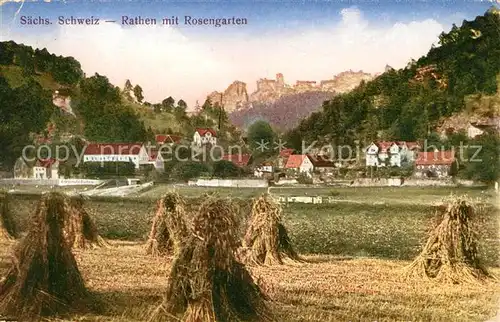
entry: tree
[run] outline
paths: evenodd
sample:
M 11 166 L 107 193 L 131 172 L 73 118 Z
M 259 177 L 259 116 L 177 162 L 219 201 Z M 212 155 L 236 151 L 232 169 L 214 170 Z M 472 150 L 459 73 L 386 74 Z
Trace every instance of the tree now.
M 236 166 L 233 162 L 225 160 L 222 160 L 214 162 L 212 167 L 213 169 L 212 175 L 215 177 L 223 178 L 232 177 L 236 177 L 240 175 L 242 171 L 241 170 L 238 166 Z
M 139 142 L 147 140 L 148 134 L 143 124 L 134 110 L 129 106 L 123 105 L 119 88 L 112 85 L 106 77 L 97 74 L 94 76 L 83 80 L 80 84 L 80 93 L 78 109 L 84 120 L 85 124 L 84 134 L 89 140 L 107 142 Z
M 181 99 L 180 99 L 177 104 L 178 106 L 179 107 L 185 110 L 187 107 L 187 105 L 185 101 Z
M 133 89 L 134 95 L 136 98 L 138 102 L 142 102 L 144 98 L 143 93 L 143 92 L 142 88 L 138 85 L 136 85 Z
M 470 145 L 471 147 L 468 153 L 468 163 L 466 169 L 466 176 L 470 179 L 486 183 L 492 183 L 499 180 L 500 174 L 500 136 L 493 134 L 483 134 L 472 141 Z
M 32 142 L 30 137 L 30 133 L 38 133 L 45 129 L 51 115 L 55 112 L 50 91 L 44 90 L 37 82 L 30 78 L 26 83 L 19 87 L 12 89 L 5 78 L 0 75 L 0 100 L 2 103 L 0 110 L 0 162 L 9 166 L 13 165 L 15 159 L 21 156 L 24 147 Z
M 203 174 L 208 174 L 210 171 L 209 167 L 205 164 L 200 162 L 192 161 L 187 161 L 185 162 L 179 162 L 175 164 L 172 170 L 172 174 L 173 178 L 182 180 L 186 181 L 190 179 L 196 178 Z
M 263 150 L 264 145 L 271 150 L 275 147 L 273 145 L 276 135 L 269 123 L 263 120 L 260 120 L 253 123 L 248 129 L 248 142 L 251 148 L 255 150 L 259 149 L 259 147 Z
M 180 119 L 186 117 L 186 113 L 187 105 L 182 99 L 178 101 L 177 105 L 174 110 L 174 113 L 177 119 Z
M 175 101 L 170 95 L 169 97 L 163 100 L 161 104 L 163 113 L 164 112 L 169 112 L 169 113 L 173 111 L 174 109 Z
M 124 91 L 127 92 L 132 91 L 133 87 L 129 79 L 127 79 L 124 86 Z

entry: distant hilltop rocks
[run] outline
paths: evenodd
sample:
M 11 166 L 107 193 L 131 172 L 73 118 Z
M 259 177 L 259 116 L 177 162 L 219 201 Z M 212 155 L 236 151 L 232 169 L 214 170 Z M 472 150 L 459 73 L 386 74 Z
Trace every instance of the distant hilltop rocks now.
M 246 87 L 246 83 L 239 81 L 235 81 L 222 93 L 215 91 L 211 93 L 208 97 L 212 104 L 216 104 L 223 105 L 227 111 L 231 111 L 242 108 L 249 102 L 249 98 Z
M 236 110 L 251 108 L 254 103 L 272 103 L 284 96 L 310 92 L 344 93 L 350 91 L 360 84 L 361 81 L 369 81 L 376 76 L 361 71 L 355 72 L 351 70 L 341 73 L 328 80 L 323 80 L 319 82 L 307 80 L 297 80 L 294 85 L 290 85 L 286 84 L 282 73 L 276 74 L 276 79 L 272 79 L 262 78 L 257 81 L 257 90 L 248 96 L 245 82 L 237 81 L 233 82 L 223 93 L 215 91 L 208 96 L 212 103 L 223 104 L 226 111 L 230 113 Z

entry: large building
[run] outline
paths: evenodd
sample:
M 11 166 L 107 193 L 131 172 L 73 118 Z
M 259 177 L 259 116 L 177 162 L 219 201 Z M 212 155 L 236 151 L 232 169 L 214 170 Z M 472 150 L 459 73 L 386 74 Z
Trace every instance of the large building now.
M 452 166 L 457 163 L 455 156 L 454 151 L 435 151 L 431 152 L 420 152 L 415 162 L 415 176 L 421 178 L 441 178 L 448 177 L 452 171 Z
M 142 143 L 92 143 L 85 146 L 83 162 L 133 162 L 137 170 L 141 164 L 148 164 L 150 161 L 150 157 L 146 148 Z

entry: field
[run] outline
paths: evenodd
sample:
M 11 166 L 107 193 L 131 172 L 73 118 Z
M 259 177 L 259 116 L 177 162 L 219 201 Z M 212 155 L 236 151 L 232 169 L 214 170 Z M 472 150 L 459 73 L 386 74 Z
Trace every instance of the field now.
M 284 220 L 296 248 L 307 257 L 309 263 L 249 269 L 258 278 L 271 299 L 270 303 L 277 321 L 484 321 L 495 316 L 499 301 L 500 285 L 492 282 L 481 286 L 451 285 L 445 286 L 422 280 L 405 281 L 401 279 L 403 268 L 418 254 L 432 221 L 434 209 L 433 204 L 449 194 L 452 189 L 382 188 L 303 189 L 310 195 L 333 195 L 346 202 L 331 204 L 290 204 L 286 206 Z M 149 312 L 156 307 L 166 289 L 171 258 L 152 258 L 146 255 L 143 247 L 154 208 L 153 200 L 168 188 L 159 186 L 136 198 L 104 198 L 89 200 L 87 206 L 95 220 L 102 235 L 111 240 L 113 247 L 83 252 L 75 251 L 78 262 L 88 286 L 103 303 L 103 311 L 93 316 L 73 317 L 69 321 L 81 320 L 92 321 L 146 321 Z M 498 227 L 498 209 L 492 205 L 495 195 L 490 191 L 459 189 L 452 192 L 484 198 L 490 205 L 487 212 L 478 218 L 477 224 L 481 233 L 480 256 L 494 274 L 500 274 Z M 29 213 L 38 197 L 30 195 L 16 195 L 14 208 L 18 225 L 23 229 L 29 220 Z M 263 192 L 258 189 L 216 189 L 219 194 L 245 199 Z M 0 244 L 0 276 L 8 268 L 10 243 Z M 196 188 L 178 187 L 179 192 L 187 196 L 194 197 L 200 195 L 201 189 Z M 300 190 L 283 188 L 272 193 L 298 195 Z M 242 217 L 247 208 L 242 207 Z

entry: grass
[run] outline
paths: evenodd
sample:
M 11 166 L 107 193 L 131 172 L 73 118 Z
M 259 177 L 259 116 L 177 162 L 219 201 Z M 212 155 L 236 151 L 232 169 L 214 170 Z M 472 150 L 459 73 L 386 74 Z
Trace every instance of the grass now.
M 409 262 L 403 261 L 359 258 L 355 259 L 321 255 L 323 256 L 306 256 L 311 263 L 271 267 L 252 267 L 251 271 L 255 278 L 259 279 L 271 299 L 271 307 L 276 316 L 277 321 L 357 321 L 361 320 L 380 321 L 484 321 L 495 315 L 498 302 L 499 285 L 492 283 L 481 286 L 444 286 L 425 281 L 405 282 L 399 278 L 403 268 Z M 105 311 L 100 315 L 74 316 L 64 321 L 146 321 L 147 312 L 155 308 L 166 290 L 171 260 L 167 258 L 155 258 L 145 255 L 143 245 L 138 243 L 113 241 L 114 247 L 83 252 L 75 251 L 75 256 L 86 282 L 87 287 L 105 302 Z M 9 248 L 13 244 L 4 242 L 0 247 L 0 275 L 5 272 L 8 259 Z M 500 269 L 493 269 L 493 273 L 500 274 Z
M 366 256 L 380 258 L 409 260 L 418 255 L 430 229 L 433 207 L 429 204 L 410 204 L 390 203 L 382 204 L 345 202 L 330 204 L 289 204 L 284 208 L 283 221 L 289 233 L 293 245 L 299 252 L 349 256 Z M 99 233 L 105 238 L 119 239 L 132 241 L 146 240 L 155 211 L 155 198 L 127 198 L 101 197 L 88 200 L 85 206 L 96 223 Z M 490 206 L 487 213 L 478 219 L 482 238 L 480 246 L 480 252 L 490 265 L 500 264 L 500 242 L 498 238 L 499 210 Z M 17 225 L 21 230 L 26 227 L 29 213 L 38 199 L 37 195 L 16 195 L 12 197 L 14 217 Z M 245 217 L 249 215 L 249 208 L 247 213 L 240 213 Z M 187 203 L 192 206 L 194 202 Z M 379 199 L 386 197 L 381 195 Z
M 433 216 L 433 209 L 428 206 L 393 205 L 333 204 L 312 205 L 308 204 L 293 204 L 285 209 L 284 222 L 289 231 L 291 239 L 299 252 L 352 256 L 366 256 L 382 258 L 408 260 L 418 255 L 430 229 Z M 498 238 L 498 211 L 490 207 L 488 212 L 479 218 L 478 223 L 482 238 L 479 246 L 482 257 L 491 265 L 499 265 L 500 244 Z
M 340 188 L 318 187 L 271 187 L 270 190 L 273 195 L 282 196 L 330 196 L 340 201 L 359 203 L 371 203 L 410 204 L 430 204 L 441 201 L 445 197 L 451 194 L 467 194 L 473 198 L 478 197 L 483 198 L 487 202 L 493 203 L 496 197 L 494 191 L 481 187 L 476 188 L 454 187 L 344 187 Z M 168 191 L 174 189 L 184 196 L 197 196 L 206 192 L 215 192 L 223 196 L 230 196 L 244 198 L 248 198 L 255 197 L 267 191 L 267 188 L 227 188 L 223 187 L 219 188 L 186 186 L 176 185 L 177 186 L 159 184 L 154 186 L 154 188 L 141 195 L 141 197 L 154 198 L 158 198 Z
M 15 88 L 21 86 L 25 83 L 27 78 L 22 75 L 22 68 L 18 66 L 0 66 L 0 70 L 7 80 L 10 86 Z M 52 77 L 49 73 L 42 73 L 34 76 L 34 78 L 44 89 L 57 90 L 60 86 Z
M 155 131 L 162 133 L 166 133 L 166 130 L 169 129 L 176 133 L 183 133 L 187 130 L 183 126 L 183 124 L 177 120 L 174 114 L 170 113 L 156 113 L 151 109 L 142 105 L 135 103 L 131 103 L 127 103 L 135 110 L 137 111 L 140 117 L 141 121 L 143 121 L 146 127 L 146 128 L 151 127 Z

